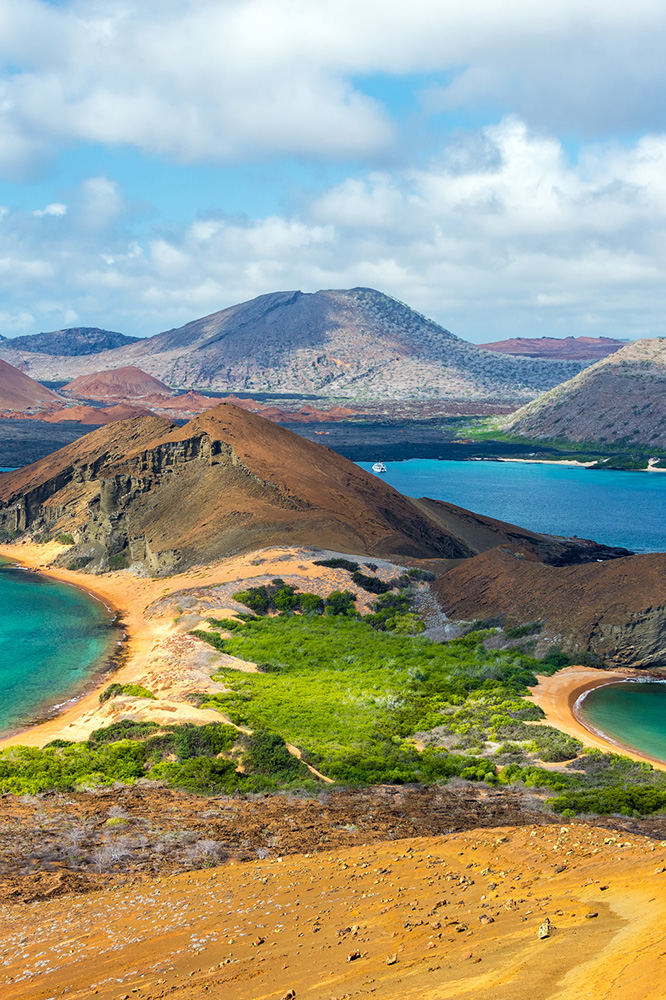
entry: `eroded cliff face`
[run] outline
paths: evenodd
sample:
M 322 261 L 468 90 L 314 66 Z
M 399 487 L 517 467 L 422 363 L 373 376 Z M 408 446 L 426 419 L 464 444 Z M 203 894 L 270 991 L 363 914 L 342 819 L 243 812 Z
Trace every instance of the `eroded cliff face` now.
M 519 558 L 500 547 L 469 560 L 440 577 L 432 586 L 439 602 L 448 617 L 461 620 L 495 619 L 512 626 L 538 621 L 544 623 L 538 639 L 561 646 L 573 654 L 593 653 L 609 667 L 666 668 L 666 554 L 654 553 L 580 565 L 554 566 Z

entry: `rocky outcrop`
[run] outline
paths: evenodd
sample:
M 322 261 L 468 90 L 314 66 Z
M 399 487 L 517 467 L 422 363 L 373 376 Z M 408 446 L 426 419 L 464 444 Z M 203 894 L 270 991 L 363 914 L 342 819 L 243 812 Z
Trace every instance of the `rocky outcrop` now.
M 441 576 L 432 586 L 441 607 L 450 618 L 463 620 L 496 619 L 512 627 L 534 621 L 544 623 L 539 638 L 560 644 L 573 653 L 592 652 L 610 666 L 666 667 L 666 553 L 638 555 L 582 565 L 554 566 L 536 562 L 518 548 L 514 551 L 499 547 L 468 560 Z

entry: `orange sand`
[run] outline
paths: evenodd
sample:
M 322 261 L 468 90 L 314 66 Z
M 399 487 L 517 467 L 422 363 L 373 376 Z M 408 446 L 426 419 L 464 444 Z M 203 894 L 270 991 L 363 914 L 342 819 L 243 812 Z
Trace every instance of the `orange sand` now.
M 238 863 L 110 888 L 101 892 L 1 907 L 0 990 L 4 1000 L 43 1000 L 60 996 L 104 1000 L 200 1000 L 207 997 L 229 1000 L 334 1000 L 371 995 L 382 1000 L 663 1000 L 666 845 L 581 824 L 475 831 L 441 837 L 388 842 L 327 853 Z M 542 941 L 537 931 L 548 918 L 550 935 Z

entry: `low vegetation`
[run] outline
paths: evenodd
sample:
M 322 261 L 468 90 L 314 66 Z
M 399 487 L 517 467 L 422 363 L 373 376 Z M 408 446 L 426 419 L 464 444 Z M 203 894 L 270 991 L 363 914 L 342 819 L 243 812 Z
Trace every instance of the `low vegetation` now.
M 453 777 L 493 785 L 520 784 L 546 792 L 550 807 L 566 817 L 582 813 L 646 814 L 666 810 L 666 774 L 620 756 L 583 748 L 579 741 L 542 723 L 543 711 L 525 698 L 538 673 L 552 673 L 571 662 L 558 648 L 538 661 L 530 653 L 540 621 L 515 630 L 511 642 L 522 638 L 525 644 L 502 649 L 486 647 L 497 640 L 498 627 L 480 622 L 462 638 L 439 644 L 416 634 L 424 625 L 414 612 L 406 588 L 378 595 L 371 613 L 361 617 L 352 591 L 336 591 L 324 598 L 302 593 L 278 579 L 235 595 L 253 611 L 236 619 L 209 619 L 210 630 L 192 633 L 217 649 L 259 665 L 258 674 L 220 668 L 216 678 L 224 683 L 225 692 L 200 698 L 204 706 L 217 708 L 231 723 L 169 725 L 123 720 L 93 732 L 85 744 L 58 740 L 43 748 L 13 747 L 0 752 L 0 791 L 23 794 L 153 780 L 198 794 L 265 792 L 279 789 L 314 790 L 318 786 L 307 764 L 343 785 L 446 782 Z M 99 700 L 121 695 L 152 698 L 152 693 L 139 685 L 111 684 Z M 288 751 L 287 743 L 300 748 L 302 761 Z

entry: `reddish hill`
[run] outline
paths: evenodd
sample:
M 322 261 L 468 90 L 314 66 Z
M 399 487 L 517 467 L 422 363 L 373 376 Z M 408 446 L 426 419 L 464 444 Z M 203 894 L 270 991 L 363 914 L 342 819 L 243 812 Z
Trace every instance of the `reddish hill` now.
M 341 456 L 245 410 L 223 403 L 180 428 L 160 417 L 141 417 L 104 426 L 28 467 L 0 475 L 0 528 L 17 531 L 61 528 L 76 534 L 78 546 L 67 554 L 68 561 L 80 556 L 94 569 L 106 567 L 109 556 L 123 552 L 128 563 L 141 564 L 152 571 L 171 570 L 270 545 L 305 545 L 358 554 L 428 558 L 464 558 L 492 545 L 516 541 L 533 546 L 543 558 L 567 547 L 562 543 L 442 503 L 413 501 Z M 585 558 L 594 558 L 600 553 L 593 545 Z
M 94 373 L 89 375 L 80 376 L 69 383 L 62 390 L 64 394 L 84 399 L 104 400 L 123 400 L 146 397 L 152 394 L 158 394 L 162 396 L 172 396 L 172 390 L 162 382 L 133 365 Z
M 496 352 L 507 354 L 536 358 L 573 361 L 585 360 L 596 361 L 616 352 L 626 346 L 626 342 L 611 338 L 602 337 L 594 338 L 582 337 L 553 338 L 549 337 L 533 338 L 514 338 L 502 341 L 482 344 L 479 347 Z
M 538 621 L 544 622 L 541 638 L 576 651 L 589 650 L 615 665 L 640 667 L 663 666 L 666 662 L 666 553 L 653 553 L 578 565 L 554 566 L 535 561 L 529 548 L 521 545 L 511 551 L 504 546 L 494 548 L 465 561 L 440 577 L 433 585 L 433 590 L 444 612 L 451 618 L 466 620 L 499 618 L 511 626 Z
M 153 416 L 152 411 L 143 407 L 121 403 L 109 407 L 97 408 L 91 406 L 79 405 L 67 408 L 44 418 L 48 423 L 75 422 L 86 425 L 101 426 L 114 422 L 142 416 Z
M 12 410 L 25 411 L 41 409 L 62 405 L 63 401 L 58 395 L 7 362 L 0 360 L 0 410 Z

